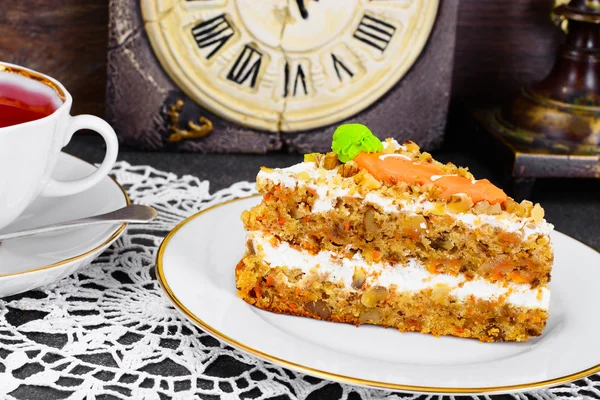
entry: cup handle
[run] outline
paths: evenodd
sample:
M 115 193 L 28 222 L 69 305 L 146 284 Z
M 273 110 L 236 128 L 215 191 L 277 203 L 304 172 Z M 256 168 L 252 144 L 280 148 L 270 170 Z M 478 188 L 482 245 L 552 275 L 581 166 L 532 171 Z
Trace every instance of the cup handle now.
M 103 120 L 95 116 L 89 115 L 79 115 L 71 118 L 67 131 L 65 145 L 69 142 L 76 131 L 83 129 L 89 129 L 98 133 L 103 137 L 106 144 L 106 153 L 103 161 L 99 168 L 89 176 L 78 180 L 70 181 L 59 181 L 51 179 L 48 184 L 43 190 L 41 195 L 48 197 L 56 197 L 70 195 L 84 191 L 99 183 L 110 172 L 116 161 L 119 147 L 117 137 L 111 126 Z

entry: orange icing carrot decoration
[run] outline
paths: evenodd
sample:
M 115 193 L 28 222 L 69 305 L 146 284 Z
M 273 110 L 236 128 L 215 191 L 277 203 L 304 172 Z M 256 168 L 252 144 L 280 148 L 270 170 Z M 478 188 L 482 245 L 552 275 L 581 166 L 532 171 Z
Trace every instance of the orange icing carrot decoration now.
M 468 195 L 474 203 L 486 200 L 491 204 L 500 203 L 504 202 L 507 198 L 507 195 L 499 188 L 486 179 L 478 180 L 473 182 L 464 177 L 458 176 L 443 176 L 434 183 L 443 190 L 441 196 L 443 198 L 447 198 L 456 193 L 464 193 Z
M 414 162 L 398 157 L 386 157 L 380 159 L 381 153 L 360 153 L 354 159 L 360 169 L 365 169 L 378 180 L 393 184 L 397 182 L 416 183 L 421 184 L 432 183 L 431 176 L 436 175 L 443 175 L 443 171 L 434 165 L 413 163 Z
M 454 194 L 464 193 L 470 197 L 474 203 L 485 200 L 492 204 L 504 202 L 507 198 L 506 194 L 487 179 L 472 181 L 464 177 L 459 176 L 445 175 L 440 168 L 430 164 L 408 160 L 402 157 L 387 156 L 380 158 L 381 154 L 377 153 L 360 153 L 354 159 L 360 169 L 365 169 L 378 180 L 393 184 L 400 182 L 423 184 L 431 183 L 440 188 L 442 192 L 441 197 L 445 199 Z M 438 179 L 431 180 L 434 175 Z

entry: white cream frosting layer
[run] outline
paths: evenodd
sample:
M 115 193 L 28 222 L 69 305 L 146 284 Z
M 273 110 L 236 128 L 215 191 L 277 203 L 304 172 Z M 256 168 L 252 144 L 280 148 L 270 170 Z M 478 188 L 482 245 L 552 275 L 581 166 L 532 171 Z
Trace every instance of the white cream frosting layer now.
M 493 283 L 480 278 L 469 280 L 462 274 L 455 276 L 447 274 L 431 274 L 418 259 L 411 259 L 405 264 L 392 264 L 376 263 L 368 264 L 364 258 L 357 252 L 352 259 L 342 258 L 330 251 L 322 251 L 315 255 L 293 248 L 286 242 L 280 242 L 272 235 L 255 231 L 247 233 L 247 237 L 253 244 L 255 250 L 271 268 L 282 267 L 301 270 L 305 273 L 311 272 L 321 274 L 323 278 L 336 283 L 341 281 L 350 291 L 357 290 L 352 287 L 353 274 L 356 268 L 362 268 L 367 274 L 366 285 L 389 287 L 395 284 L 397 292 L 419 292 L 425 289 L 432 289 L 439 285 L 446 285 L 450 288 L 449 295 L 459 300 L 469 300 L 473 295 L 476 299 L 489 300 L 496 300 L 501 296 L 505 296 L 505 301 L 518 307 L 548 309 L 550 297 L 550 291 L 547 287 L 532 289 L 528 285 L 512 283 Z
M 377 207 L 385 213 L 406 213 L 412 215 L 421 214 L 425 211 L 432 209 L 437 205 L 423 197 L 416 198 L 409 200 L 401 200 L 385 197 L 376 192 L 369 192 L 364 198 L 358 193 L 350 194 L 349 190 L 341 187 L 331 186 L 326 183 L 332 181 L 335 176 L 339 176 L 336 169 L 328 170 L 317 168 L 314 162 L 302 162 L 287 168 L 275 169 L 268 171 L 261 170 L 257 177 L 257 181 L 266 180 L 290 188 L 302 186 L 307 186 L 316 191 L 317 197 L 312 209 L 313 213 L 327 212 L 334 209 L 337 198 L 346 197 L 362 198 L 364 202 Z M 448 215 L 472 229 L 486 225 L 497 228 L 507 232 L 517 232 L 523 234 L 523 240 L 534 234 L 548 235 L 553 229 L 553 225 L 544 220 L 538 224 L 534 224 L 529 218 L 521 218 L 511 214 L 488 215 L 482 214 L 478 215 L 470 213 L 454 213 L 447 211 Z M 304 171 L 312 180 L 304 181 L 297 178 L 297 174 Z M 325 183 L 320 184 L 313 182 L 320 177 L 325 178 Z

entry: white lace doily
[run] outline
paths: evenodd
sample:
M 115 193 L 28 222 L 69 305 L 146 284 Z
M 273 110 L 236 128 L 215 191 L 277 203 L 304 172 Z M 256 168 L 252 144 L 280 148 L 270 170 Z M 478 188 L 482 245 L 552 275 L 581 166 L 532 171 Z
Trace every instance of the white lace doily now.
M 153 206 L 160 212 L 159 218 L 150 226 L 132 227 L 96 261 L 76 274 L 44 288 L 0 300 L 0 398 L 13 399 L 77 399 L 86 398 L 109 399 L 189 399 L 338 399 L 347 400 L 370 399 L 429 398 L 436 396 L 421 396 L 366 389 L 325 381 L 281 368 L 235 350 L 206 334 L 181 317 L 165 298 L 155 278 L 154 265 L 157 248 L 166 234 L 181 220 L 198 211 L 228 199 L 247 196 L 255 192 L 253 183 L 241 182 L 213 194 L 209 193 L 209 183 L 190 176 L 179 177 L 144 166 L 133 166 L 121 161 L 114 170 L 114 176 L 127 190 L 133 202 Z M 560 387 L 512 396 L 518 399 L 548 400 L 586 396 L 600 398 L 600 374 Z

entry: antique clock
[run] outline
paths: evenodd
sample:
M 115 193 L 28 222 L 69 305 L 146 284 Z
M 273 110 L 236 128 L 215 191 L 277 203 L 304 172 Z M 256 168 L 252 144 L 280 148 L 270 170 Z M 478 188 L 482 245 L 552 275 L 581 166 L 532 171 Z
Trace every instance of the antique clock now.
M 331 133 L 337 124 L 351 120 L 365 123 L 381 136 L 428 137 L 424 140 L 433 146 L 440 140 L 447 108 L 451 74 L 454 34 L 455 2 L 448 1 L 449 6 L 433 0 L 142 0 L 139 4 L 140 38 L 127 55 L 119 46 L 109 56 L 110 66 L 115 65 L 115 71 L 109 71 L 108 114 L 126 144 L 139 147 L 205 151 L 226 151 L 261 152 L 283 148 L 303 151 L 322 150 L 330 143 Z M 137 105 L 128 105 L 122 85 L 131 86 L 122 67 L 124 62 L 144 76 L 144 88 L 134 88 Z M 118 9 L 127 7 L 128 0 L 121 0 L 111 10 L 111 39 L 118 40 L 124 16 Z M 438 28 L 438 55 L 433 54 L 415 71 L 427 45 L 431 45 L 434 28 Z M 133 118 L 139 120 L 132 132 L 129 108 L 134 110 Z M 125 18 L 136 25 L 136 16 L 128 12 Z M 154 112 L 139 102 L 151 102 L 155 108 Z M 447 23 L 438 21 L 444 7 Z M 442 43 L 451 49 L 439 51 Z

